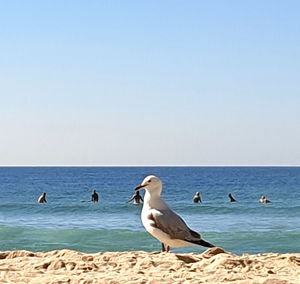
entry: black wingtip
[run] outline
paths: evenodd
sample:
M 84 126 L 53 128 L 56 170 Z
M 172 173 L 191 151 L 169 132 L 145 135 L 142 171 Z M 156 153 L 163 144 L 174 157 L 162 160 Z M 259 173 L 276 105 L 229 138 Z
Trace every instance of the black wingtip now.
M 202 246 L 211 248 L 212 247 L 216 247 L 214 245 L 208 242 L 205 242 L 207 241 L 200 239 L 202 240 L 194 241 L 193 242 L 194 244 L 201 245 Z

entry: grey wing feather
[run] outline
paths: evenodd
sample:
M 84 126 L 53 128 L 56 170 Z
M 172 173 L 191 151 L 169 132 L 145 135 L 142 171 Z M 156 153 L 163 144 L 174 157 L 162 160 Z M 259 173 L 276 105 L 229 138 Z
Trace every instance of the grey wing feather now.
M 190 229 L 186 224 L 183 219 L 174 212 L 171 210 L 164 210 L 159 213 L 152 213 L 153 218 L 155 222 L 157 228 L 168 234 L 171 238 L 175 239 L 179 239 L 189 241 L 196 241 L 201 239 L 201 238 L 200 234 Z

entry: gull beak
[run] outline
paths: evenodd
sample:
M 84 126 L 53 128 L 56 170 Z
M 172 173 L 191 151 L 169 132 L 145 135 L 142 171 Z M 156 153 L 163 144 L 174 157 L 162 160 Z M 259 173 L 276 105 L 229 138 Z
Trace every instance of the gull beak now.
M 141 184 L 139 185 L 135 188 L 135 191 L 140 190 L 138 189 L 144 188 L 144 185 Z

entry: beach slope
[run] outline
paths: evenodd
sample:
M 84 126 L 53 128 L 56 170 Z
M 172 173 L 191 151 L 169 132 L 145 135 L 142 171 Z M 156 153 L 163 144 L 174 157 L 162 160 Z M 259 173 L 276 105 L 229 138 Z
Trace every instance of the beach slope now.
M 0 283 L 128 283 L 230 283 L 263 283 L 267 284 L 276 283 L 300 283 L 300 253 L 289 253 L 285 254 L 273 253 L 266 253 L 253 255 L 245 254 L 240 256 L 227 252 L 220 248 L 211 248 L 201 254 L 197 253 L 189 253 L 181 254 L 138 251 L 115 252 L 84 253 L 66 249 L 47 252 L 33 252 L 21 250 L 17 251 L 0 251 Z

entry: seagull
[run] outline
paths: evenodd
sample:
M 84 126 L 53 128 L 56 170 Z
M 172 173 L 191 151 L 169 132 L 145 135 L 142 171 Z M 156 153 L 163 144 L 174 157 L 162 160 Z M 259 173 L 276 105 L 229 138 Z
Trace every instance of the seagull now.
M 168 253 L 171 247 L 175 247 L 191 245 L 195 244 L 204 246 L 205 247 L 215 247 L 201 238 L 200 234 L 190 229 L 186 224 L 182 218 L 173 211 L 170 208 L 167 204 L 161 197 L 162 187 L 162 181 L 154 175 L 148 175 L 143 180 L 141 184 L 137 186 L 135 190 L 143 188 L 145 189 L 144 201 L 141 216 L 142 222 L 145 228 L 148 232 L 162 243 L 162 251 L 167 251 Z

